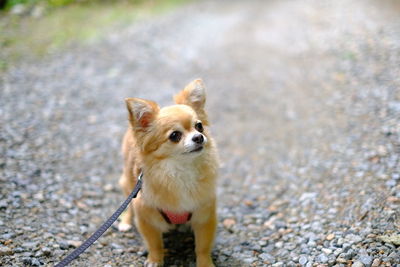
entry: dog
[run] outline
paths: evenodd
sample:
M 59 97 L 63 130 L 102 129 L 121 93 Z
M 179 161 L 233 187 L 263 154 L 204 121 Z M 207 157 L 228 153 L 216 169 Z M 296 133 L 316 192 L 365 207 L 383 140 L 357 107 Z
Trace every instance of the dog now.
M 126 98 L 125 100 L 129 115 L 130 128 L 126 131 L 123 141 L 122 150 L 124 158 L 124 166 L 123 173 L 119 182 L 126 197 L 132 191 L 137 181 L 138 176 L 143 173 L 143 180 L 142 190 L 122 217 L 118 227 L 122 231 L 128 231 L 132 226 L 132 218 L 148 250 L 148 256 L 143 266 L 150 267 L 157 267 L 163 264 L 164 252 L 162 234 L 172 229 L 178 224 L 187 224 L 191 226 L 195 237 L 196 267 L 209 267 L 214 266 L 211 257 L 211 252 L 216 231 L 217 220 L 216 207 L 216 180 L 218 168 L 218 157 L 215 143 L 210 134 L 208 117 L 205 108 L 206 97 L 205 88 L 202 80 L 198 79 L 190 83 L 179 93 L 174 98 L 176 105 L 161 108 L 155 102 L 137 98 Z

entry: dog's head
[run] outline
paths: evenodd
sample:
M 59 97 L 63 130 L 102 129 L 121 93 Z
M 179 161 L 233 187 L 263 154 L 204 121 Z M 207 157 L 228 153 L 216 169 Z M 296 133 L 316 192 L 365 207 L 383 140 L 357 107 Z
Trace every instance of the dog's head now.
M 151 155 L 157 158 L 162 159 L 167 158 L 194 157 L 202 154 L 209 146 L 210 141 L 207 128 L 208 124 L 207 114 L 204 109 L 206 98 L 204 85 L 201 80 L 197 79 L 186 86 L 175 98 L 176 105 L 170 106 L 160 109 L 158 105 L 154 102 L 137 98 L 127 98 L 126 102 L 129 113 L 129 120 L 141 151 L 145 155 Z

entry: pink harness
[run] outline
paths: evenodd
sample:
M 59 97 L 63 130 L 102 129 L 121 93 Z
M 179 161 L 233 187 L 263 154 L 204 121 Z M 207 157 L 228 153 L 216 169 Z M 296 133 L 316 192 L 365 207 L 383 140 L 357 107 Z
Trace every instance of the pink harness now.
M 191 219 L 192 213 L 188 212 L 180 213 L 175 213 L 167 211 L 164 211 L 160 210 L 160 212 L 164 219 L 170 224 L 184 224 L 188 222 Z

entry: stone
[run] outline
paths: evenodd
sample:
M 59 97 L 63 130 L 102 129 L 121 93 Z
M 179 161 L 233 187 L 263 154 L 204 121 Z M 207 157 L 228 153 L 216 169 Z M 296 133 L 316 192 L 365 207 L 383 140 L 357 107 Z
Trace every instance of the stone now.
M 261 247 L 265 247 L 267 245 L 267 241 L 265 240 L 262 240 L 258 241 L 258 243 Z
M 385 182 L 386 186 L 391 187 L 395 187 L 397 183 L 396 180 L 392 179 L 390 181 L 389 179 L 386 183 Z
M 70 247 L 76 248 L 80 246 L 82 243 L 82 241 L 68 240 L 67 243 Z
M 400 258 L 399 254 L 394 251 L 392 252 L 388 255 L 389 258 L 396 259 Z
M 358 261 L 356 261 L 350 266 L 355 267 L 364 267 L 365 266 L 362 262 Z
M 30 257 L 26 257 L 22 259 L 22 262 L 26 265 L 32 265 L 32 259 Z
M 338 263 L 344 264 L 348 262 L 348 260 L 342 257 L 338 257 L 336 260 L 337 264 Z
M 0 201 L 0 209 L 6 209 L 9 205 L 7 200 L 5 199 L 1 200 Z
M 378 236 L 378 239 L 380 239 L 385 242 L 387 243 L 391 243 L 395 245 L 400 246 L 400 234 L 393 234 L 391 235 L 386 235 Z
M 308 257 L 305 255 L 301 255 L 299 258 L 298 262 L 302 265 L 305 265 L 308 261 Z
M 362 238 L 360 236 L 353 234 L 349 234 L 345 236 L 345 239 L 352 243 L 352 244 L 356 244 L 362 241 Z
M 42 250 L 43 256 L 49 257 L 50 255 L 51 257 L 52 249 L 48 247 L 47 247 L 43 247 Z
M 269 254 L 267 253 L 262 253 L 257 256 L 264 261 L 266 261 L 270 263 L 274 263 L 275 262 L 275 258 Z
M 371 264 L 373 260 L 373 258 L 371 256 L 367 255 L 362 255 L 359 257 L 359 261 L 361 261 L 365 266 L 369 267 Z
M 292 243 L 289 243 L 285 245 L 285 248 L 289 250 L 294 250 L 296 248 L 296 244 Z
M 0 256 L 13 255 L 14 253 L 12 249 L 8 247 L 4 246 L 0 246 Z
M 59 245 L 60 249 L 65 250 L 69 249 L 69 244 L 67 242 L 63 241 L 59 243 Z
M 243 261 L 245 263 L 250 264 L 254 262 L 256 260 L 254 258 L 250 257 L 248 258 L 244 258 Z
M 338 248 L 334 251 L 334 255 L 338 256 L 340 254 L 344 251 L 343 250 L 342 248 Z
M 30 262 L 31 266 L 40 266 L 41 265 L 40 261 L 36 258 L 31 258 L 31 264 Z
M 282 241 L 279 241 L 275 243 L 275 247 L 278 248 L 282 248 L 284 244 Z
M 27 250 L 21 247 L 18 247 L 14 249 L 14 253 L 22 253 L 26 251 Z
M 331 233 L 332 234 L 330 234 L 326 236 L 326 240 L 330 241 L 334 239 L 335 237 L 335 235 Z
M 6 234 L 2 234 L 0 237 L 1 239 L 5 239 L 6 240 L 11 239 L 15 237 L 15 234 L 13 233 L 4 233 Z
M 332 253 L 332 250 L 327 248 L 322 248 L 321 250 L 324 254 L 328 255 Z
M 381 262 L 379 258 L 375 258 L 377 259 L 374 259 L 371 266 L 373 267 L 377 267 L 380 266 Z
M 30 250 L 32 250 L 36 248 L 37 248 L 39 243 L 37 242 L 23 242 L 21 246 Z
M 317 261 L 323 263 L 327 263 L 329 259 L 324 253 L 321 253 L 319 256 L 318 254 Z
M 228 218 L 224 220 L 223 223 L 224 227 L 228 229 L 231 229 L 236 223 L 237 222 L 233 219 Z

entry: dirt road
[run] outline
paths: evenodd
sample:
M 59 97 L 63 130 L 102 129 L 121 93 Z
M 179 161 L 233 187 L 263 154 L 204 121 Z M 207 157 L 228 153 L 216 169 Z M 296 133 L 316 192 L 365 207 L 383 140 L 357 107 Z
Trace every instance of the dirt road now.
M 0 147 L 2 155 L 0 162 L 0 266 L 54 264 L 100 225 L 123 200 L 117 182 L 122 166 L 119 147 L 127 122 L 123 98 L 132 96 L 152 99 L 164 105 L 171 104 L 173 95 L 194 78 L 202 77 L 208 88 L 208 106 L 214 135 L 219 145 L 221 164 L 219 184 L 219 227 L 213 256 L 217 266 L 395 266 L 400 263 L 399 245 L 400 209 L 400 31 L 399 6 L 392 2 L 352 1 L 199 1 L 162 16 L 123 27 L 100 42 L 84 47 L 73 48 L 35 63 L 23 63 L 2 76 L 0 86 Z M 142 243 L 136 230 L 123 234 L 112 228 L 72 266 L 141 266 L 145 259 Z M 165 266 L 195 266 L 191 234 L 175 233 L 165 237 L 169 251 Z

